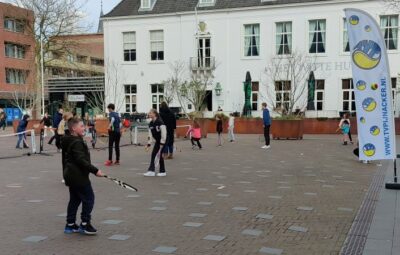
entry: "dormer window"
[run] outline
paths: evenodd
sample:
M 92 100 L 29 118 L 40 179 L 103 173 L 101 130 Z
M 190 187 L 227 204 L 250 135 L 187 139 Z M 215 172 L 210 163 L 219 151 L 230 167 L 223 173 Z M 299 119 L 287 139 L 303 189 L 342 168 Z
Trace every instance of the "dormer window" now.
M 153 8 L 155 4 L 156 0 L 141 0 L 141 6 L 139 10 L 142 11 L 151 11 Z
M 201 7 L 214 6 L 216 1 L 217 0 L 199 0 L 199 5 L 198 3 L 199 7 Z

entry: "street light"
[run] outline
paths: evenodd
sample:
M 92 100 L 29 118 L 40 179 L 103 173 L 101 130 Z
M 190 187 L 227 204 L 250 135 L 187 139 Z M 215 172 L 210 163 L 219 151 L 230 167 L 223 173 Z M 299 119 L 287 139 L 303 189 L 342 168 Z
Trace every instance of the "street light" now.
M 222 92 L 222 87 L 220 83 L 218 81 L 216 85 L 216 86 L 214 90 L 215 90 L 216 96 L 220 96 Z

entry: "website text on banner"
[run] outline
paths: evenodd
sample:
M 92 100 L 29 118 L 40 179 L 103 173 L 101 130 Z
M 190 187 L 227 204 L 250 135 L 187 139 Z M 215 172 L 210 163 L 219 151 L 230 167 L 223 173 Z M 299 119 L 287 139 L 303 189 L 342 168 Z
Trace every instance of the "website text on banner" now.
M 391 88 L 391 81 L 388 60 L 385 43 L 380 28 L 375 19 L 365 12 L 357 9 L 345 9 L 351 54 L 354 90 L 355 96 L 357 116 L 360 157 L 361 160 L 371 160 L 396 159 L 394 119 L 393 118 L 393 102 Z

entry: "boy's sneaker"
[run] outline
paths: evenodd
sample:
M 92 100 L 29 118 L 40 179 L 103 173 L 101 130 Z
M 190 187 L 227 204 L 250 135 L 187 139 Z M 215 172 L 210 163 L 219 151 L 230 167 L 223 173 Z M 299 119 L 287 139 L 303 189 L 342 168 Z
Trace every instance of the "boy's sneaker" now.
M 92 226 L 90 222 L 88 223 L 82 222 L 80 226 L 79 227 L 79 232 L 82 234 L 90 235 L 94 235 L 97 234 L 97 230 Z
M 166 175 L 166 173 L 164 172 L 162 173 L 157 173 L 157 176 L 160 177 L 165 177 Z
M 108 161 L 105 161 L 104 165 L 107 166 L 112 166 L 113 164 L 114 163 L 110 160 L 106 160 Z
M 153 171 L 149 171 L 145 173 L 144 172 L 144 176 L 148 177 L 152 177 L 156 176 L 155 172 Z
M 268 145 L 269 146 L 265 145 L 260 148 L 264 149 L 268 149 L 272 146 Z
M 65 234 L 69 234 L 76 233 L 80 232 L 80 229 L 78 225 L 74 223 L 72 224 L 66 224 L 64 231 Z
M 120 161 L 118 160 L 114 162 L 114 165 L 120 165 Z

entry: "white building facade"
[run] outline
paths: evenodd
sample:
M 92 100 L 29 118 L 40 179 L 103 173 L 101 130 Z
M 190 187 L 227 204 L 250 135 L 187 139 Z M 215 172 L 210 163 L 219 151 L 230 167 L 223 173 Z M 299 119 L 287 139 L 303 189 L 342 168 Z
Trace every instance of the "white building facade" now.
M 254 117 L 261 114 L 261 103 L 266 101 L 271 109 L 287 104 L 291 86 L 276 86 L 265 70 L 274 58 L 279 57 L 295 52 L 306 55 L 315 60 L 314 74 L 316 79 L 315 98 L 315 110 L 305 112 L 308 117 L 338 117 L 341 112 L 354 112 L 355 108 L 349 50 L 347 39 L 343 8 L 358 8 L 369 12 L 380 23 L 387 45 L 391 70 L 396 117 L 399 111 L 400 102 L 397 93 L 397 79 L 400 67 L 400 55 L 398 38 L 399 22 L 398 10 L 392 10 L 379 1 L 341 0 L 332 1 L 305 0 L 300 3 L 295 0 L 241 0 L 220 1 L 216 0 L 124 0 L 108 14 L 103 17 L 104 25 L 104 40 L 106 71 L 106 91 L 113 95 L 106 95 L 108 103 L 117 100 L 121 100 L 119 112 L 146 112 L 151 108 L 156 108 L 163 99 L 163 82 L 171 76 L 171 65 L 177 61 L 186 63 L 188 76 L 191 69 L 211 68 L 215 65 L 213 84 L 209 86 L 208 108 L 204 113 L 210 116 L 220 107 L 226 112 L 242 111 L 245 96 L 243 83 L 248 70 L 252 77 L 252 92 L 251 103 Z M 107 63 L 112 63 L 117 72 L 108 71 Z M 217 82 L 222 86 L 222 92 L 218 94 L 215 89 Z M 179 106 L 174 101 L 171 106 Z M 270 87 L 274 90 L 271 97 Z M 115 89 L 107 89 L 115 85 Z

